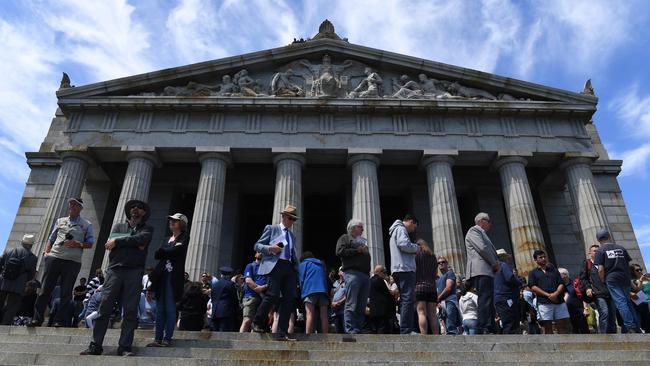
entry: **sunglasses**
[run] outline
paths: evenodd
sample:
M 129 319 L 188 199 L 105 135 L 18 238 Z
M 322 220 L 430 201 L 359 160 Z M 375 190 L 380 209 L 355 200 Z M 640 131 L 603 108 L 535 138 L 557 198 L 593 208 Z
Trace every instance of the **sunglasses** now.
M 639 272 L 639 273 L 643 272 L 643 270 L 639 268 L 640 269 L 636 269 L 635 272 Z
M 132 208 L 133 210 L 133 208 L 142 209 L 144 210 L 145 209 L 143 205 L 139 205 L 140 204 L 136 205 L 133 205 Z
M 449 262 L 446 261 L 439 261 L 438 264 L 445 264 Z
M 288 216 L 287 218 L 291 221 L 295 221 L 293 222 L 297 221 L 297 218 L 292 217 Z

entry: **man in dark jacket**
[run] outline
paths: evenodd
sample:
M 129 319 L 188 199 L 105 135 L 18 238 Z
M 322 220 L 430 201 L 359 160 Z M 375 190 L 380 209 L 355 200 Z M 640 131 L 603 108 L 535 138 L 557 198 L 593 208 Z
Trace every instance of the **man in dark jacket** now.
M 587 298 L 592 300 L 592 303 L 598 312 L 598 329 L 600 334 L 609 333 L 616 333 L 616 308 L 610 295 L 606 285 L 601 281 L 598 272 L 599 266 L 593 264 L 596 254 L 600 248 L 600 244 L 593 244 L 589 250 L 589 258 L 583 262 L 580 277 L 581 291 Z
M 370 320 L 372 331 L 379 334 L 388 334 L 392 333 L 392 326 L 395 315 L 395 301 L 393 296 L 390 292 L 385 280 L 387 275 L 384 267 L 379 265 L 374 268 L 374 274 L 370 279 L 369 303 L 370 313 Z
M 221 332 L 229 332 L 234 330 L 234 320 L 238 306 L 237 289 L 235 283 L 230 280 L 233 269 L 229 267 L 218 268 L 222 276 L 218 279 L 213 279 L 211 289 L 213 330 Z
M 24 235 L 20 247 L 7 251 L 0 259 L 0 311 L 1 325 L 8 325 L 12 324 L 13 319 L 21 304 L 21 300 L 25 291 L 26 283 L 34 278 L 36 270 L 37 258 L 31 251 L 34 241 L 34 235 Z
M 495 274 L 494 281 L 494 303 L 496 311 L 500 318 L 503 334 L 519 334 L 519 318 L 520 312 L 519 295 L 521 284 L 518 278 L 514 275 L 513 270 L 509 264 L 512 258 L 509 253 L 503 249 L 498 249 L 496 252 L 499 258 L 500 270 Z
M 103 352 L 102 345 L 115 302 L 119 300 L 123 308 L 123 315 L 120 338 L 117 352 L 118 356 L 131 356 L 134 331 L 137 327 L 137 317 L 142 281 L 148 246 L 152 238 L 153 228 L 145 223 L 150 214 L 149 206 L 144 202 L 137 200 L 130 200 L 125 205 L 125 213 L 128 220 L 126 224 L 118 224 L 114 225 L 111 236 L 105 245 L 106 250 L 110 252 L 108 266 L 103 287 L 102 299 L 99 309 L 99 316 L 96 320 L 92 340 L 87 350 L 80 353 L 84 355 L 99 355 Z
M 347 234 L 342 235 L 338 240 L 336 247 L 336 255 L 341 259 L 343 272 L 345 277 L 346 291 L 346 298 L 344 314 L 344 320 L 345 332 L 349 334 L 356 334 L 361 332 L 365 317 L 365 310 L 367 303 L 369 288 L 369 276 L 371 259 L 368 248 L 367 241 L 362 235 L 364 229 L 363 224 L 360 220 L 352 219 L 347 226 Z

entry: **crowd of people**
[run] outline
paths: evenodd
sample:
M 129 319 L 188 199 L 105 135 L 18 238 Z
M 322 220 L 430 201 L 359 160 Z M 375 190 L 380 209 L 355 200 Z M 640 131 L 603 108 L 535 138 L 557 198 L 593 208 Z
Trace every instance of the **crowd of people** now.
M 132 200 L 125 204 L 126 223 L 115 225 L 105 247 L 110 254 L 106 270 L 98 269 L 90 282 L 83 278 L 74 286 L 80 270 L 83 250 L 94 246 L 92 223 L 81 217 L 83 199 L 71 198 L 68 204 L 69 215 L 57 220 L 45 246 L 42 282 L 38 280 L 36 255 L 31 251 L 35 238 L 25 234 L 20 247 L 6 251 L 0 259 L 0 318 L 3 325 L 42 326 L 49 308 L 48 327 L 86 327 L 92 329 L 92 340 L 82 355 L 102 355 L 105 331 L 119 322 L 121 327 L 117 353 L 124 356 L 133 355 L 132 343 L 135 328 L 154 329 L 154 338 L 148 347 L 173 347 L 174 330 L 273 333 L 278 341 L 293 341 L 295 333 L 358 333 L 441 334 L 497 334 L 608 333 L 649 332 L 650 277 L 638 264 L 630 264 L 631 259 L 625 248 L 612 242 L 611 234 L 605 229 L 599 230 L 579 273 L 572 277 L 567 269 L 554 267 L 543 250 L 536 250 L 532 255 L 537 266 L 523 278 L 513 266 L 512 257 L 506 250 L 496 249 L 487 234 L 492 225 L 488 213 L 479 213 L 465 236 L 466 274 L 457 274 L 444 256 L 438 256 L 427 242 L 414 236 L 419 223 L 416 217 L 408 215 L 389 226 L 390 271 L 380 264 L 371 269 L 372 260 L 362 221 L 355 219 L 349 221 L 346 232 L 338 239 L 334 250 L 342 265 L 336 269 L 328 269 L 322 261 L 306 250 L 298 259 L 292 226 L 299 219 L 296 207 L 289 205 L 280 213 L 281 224 L 267 225 L 253 248 L 254 256 L 242 273 L 226 266 L 218 268 L 218 276 L 204 273 L 194 282 L 184 268 L 189 241 L 188 218 L 180 213 L 168 216 L 169 237 L 154 253 L 157 266 L 143 270 L 154 228 L 147 224 L 151 209 L 144 201 Z

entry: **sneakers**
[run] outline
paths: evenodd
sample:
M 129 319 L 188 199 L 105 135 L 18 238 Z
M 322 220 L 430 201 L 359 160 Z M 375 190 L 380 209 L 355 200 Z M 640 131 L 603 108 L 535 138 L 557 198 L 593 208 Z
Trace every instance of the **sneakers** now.
M 253 332 L 258 333 L 268 333 L 268 329 L 265 328 L 258 325 L 254 323 L 252 328 Z
M 117 351 L 117 355 L 123 357 L 128 357 L 135 356 L 135 354 L 131 349 L 121 348 L 123 347 L 118 347 Z
M 81 352 L 80 351 L 80 355 L 101 355 L 103 352 L 103 348 L 99 346 L 98 347 L 95 343 L 91 342 L 87 349 Z
M 26 326 L 30 328 L 39 327 L 42 325 L 42 322 L 35 320 L 31 320 Z
M 285 336 L 277 336 L 276 339 L 277 341 L 288 342 L 293 342 L 297 341 L 297 339 L 288 335 L 283 335 Z

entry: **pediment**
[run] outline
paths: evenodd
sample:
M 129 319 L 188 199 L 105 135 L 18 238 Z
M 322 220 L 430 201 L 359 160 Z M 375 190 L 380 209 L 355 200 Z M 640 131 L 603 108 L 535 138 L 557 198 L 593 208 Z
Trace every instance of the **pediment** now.
M 288 46 L 158 71 L 77 87 L 64 87 L 57 92 L 60 105 L 66 101 L 112 97 L 176 98 L 266 98 L 367 99 L 391 100 L 396 99 L 431 100 L 442 101 L 449 100 L 532 101 L 595 105 L 598 99 L 592 95 L 572 92 L 464 68 L 352 44 L 344 40 L 325 38 L 294 42 Z

